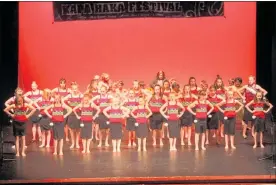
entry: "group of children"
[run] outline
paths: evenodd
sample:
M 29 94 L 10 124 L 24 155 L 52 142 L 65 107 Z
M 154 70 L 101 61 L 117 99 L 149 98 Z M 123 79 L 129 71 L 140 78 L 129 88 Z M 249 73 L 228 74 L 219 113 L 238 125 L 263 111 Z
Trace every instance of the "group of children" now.
M 225 149 L 229 148 L 229 142 L 231 148 L 235 149 L 234 140 L 236 123 L 238 118 L 243 124 L 243 137 L 246 138 L 247 123 L 252 122 L 251 128 L 254 139 L 253 149 L 257 147 L 257 134 L 260 133 L 260 147 L 264 148 L 263 141 L 263 136 L 266 114 L 272 109 L 272 105 L 264 98 L 267 92 L 255 83 L 255 77 L 250 76 L 247 85 L 241 86 L 242 79 L 238 78 L 229 81 L 229 86 L 225 87 L 221 77 L 217 77 L 214 84 L 210 86 L 203 80 L 198 87 L 194 77 L 190 78 L 188 84 L 184 86 L 182 91 L 176 80 L 166 80 L 163 72 L 158 72 L 156 82 L 147 88 L 144 83 L 134 80 L 132 88 L 128 90 L 123 88 L 124 85 L 122 81 L 111 83 L 108 75 L 104 74 L 92 80 L 85 93 L 80 93 L 77 82 L 72 82 L 70 89 L 66 88 L 66 79 L 60 79 L 60 86 L 52 90 L 48 89 L 39 90 L 36 82 L 32 82 L 32 90 L 24 94 L 21 88 L 16 88 L 15 95 L 5 102 L 6 107 L 4 111 L 12 118 L 13 132 L 16 139 L 15 145 L 16 157 L 20 155 L 19 145 L 20 137 L 22 141 L 21 155 L 25 157 L 25 144 L 26 124 L 28 120 L 32 123 L 33 142 L 38 132 L 40 147 L 50 147 L 50 141 L 53 133 L 54 145 L 54 155 L 63 155 L 63 138 L 71 142 L 70 149 L 80 148 L 80 138 L 82 142 L 82 153 L 90 153 L 90 145 L 93 138 L 99 141 L 98 147 L 102 147 L 104 139 L 104 146 L 109 146 L 109 136 L 112 141 L 113 152 L 120 152 L 121 141 L 123 137 L 124 125 L 128 133 L 128 147 L 136 146 L 136 137 L 138 142 L 138 151 L 146 150 L 146 140 L 150 132 L 152 132 L 153 146 L 157 145 L 157 135 L 159 135 L 159 143 L 162 147 L 165 135 L 169 138 L 170 150 L 175 152 L 177 139 L 180 138 L 181 145 L 185 145 L 186 138 L 188 145 L 192 145 L 191 139 L 193 126 L 195 131 L 195 150 L 199 150 L 200 137 L 201 135 L 201 149 L 206 150 L 205 145 L 209 143 L 210 131 L 214 131 L 213 135 L 219 145 L 221 136 L 225 138 Z

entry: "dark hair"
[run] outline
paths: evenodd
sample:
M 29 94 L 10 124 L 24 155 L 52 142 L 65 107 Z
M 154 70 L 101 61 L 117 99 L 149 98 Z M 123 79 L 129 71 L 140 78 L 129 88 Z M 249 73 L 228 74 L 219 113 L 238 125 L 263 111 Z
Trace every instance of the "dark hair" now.
M 66 83 L 66 79 L 65 78 L 61 78 L 59 81 L 59 83 L 63 83 L 61 82 Z
M 155 92 L 155 88 L 158 87 L 160 88 L 160 95 L 161 99 L 163 96 L 162 89 L 160 85 L 159 84 L 155 84 L 157 85 L 154 85 L 153 90 L 153 94 L 152 98 L 156 99 L 155 98 L 155 94 L 156 96 Z
M 191 85 L 191 83 L 190 83 L 192 79 L 193 81 L 193 78 L 196 82 L 196 78 L 194 77 L 190 77 L 189 79 L 189 83 L 187 84 Z M 197 87 L 197 84 L 195 82 L 195 87 Z
M 171 84 L 170 83 L 168 80 L 164 80 L 163 83 L 163 87 L 164 85 L 165 81 L 166 82 L 169 84 L 169 88 Z
M 243 81 L 241 77 L 236 77 L 234 80 L 234 82 L 238 82 L 242 83 L 242 81 Z
M 124 84 L 122 80 L 121 80 L 116 83 L 122 86 L 124 86 Z
M 233 85 L 235 81 L 235 79 L 234 78 L 230 78 L 228 81 L 229 85 Z
M 220 75 L 217 75 L 216 79 L 214 83 L 214 86 L 216 90 L 220 88 L 223 89 L 224 89 L 224 84 L 222 78 L 221 79 Z M 218 87 L 217 85 L 217 81 L 220 80 L 222 81 L 222 83 L 221 87 Z
M 198 95 L 201 96 L 206 96 L 207 95 L 206 91 L 201 90 L 201 91 L 198 92 Z
M 180 85 L 176 82 L 175 81 L 172 85 L 173 90 L 175 88 L 180 88 Z
M 165 72 L 163 71 L 159 71 L 156 76 L 156 79 L 159 79 L 159 76 L 162 72 L 163 79 L 166 79 L 165 74 Z
M 213 89 L 217 90 L 216 89 L 214 85 L 211 85 L 209 88 L 209 90 L 213 88 Z
M 138 84 L 140 88 L 144 88 L 145 86 L 145 85 L 144 81 L 139 81 Z

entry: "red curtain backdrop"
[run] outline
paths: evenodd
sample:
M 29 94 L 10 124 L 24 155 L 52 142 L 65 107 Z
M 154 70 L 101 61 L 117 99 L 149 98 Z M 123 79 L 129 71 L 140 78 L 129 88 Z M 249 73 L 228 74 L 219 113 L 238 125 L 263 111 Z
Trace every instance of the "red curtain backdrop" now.
M 247 76 L 255 74 L 256 64 L 256 43 L 256 2 L 225 2 L 225 17 L 179 18 L 143 18 L 62 22 L 53 22 L 53 8 L 52 2 L 19 2 L 19 85 L 26 90 L 30 89 L 31 81 L 37 81 L 40 88 L 55 88 L 58 84 L 58 80 L 62 77 L 66 78 L 68 82 L 77 81 L 83 91 L 94 75 L 104 72 L 109 73 L 113 80 L 123 80 L 127 87 L 131 85 L 132 80 L 143 80 L 148 83 L 153 79 L 158 71 L 164 70 L 168 78 L 174 77 L 183 85 L 187 83 L 190 76 L 195 76 L 198 82 L 203 79 L 212 84 L 217 74 L 221 75 L 226 83 L 229 78 L 239 76 L 243 77 L 247 82 Z

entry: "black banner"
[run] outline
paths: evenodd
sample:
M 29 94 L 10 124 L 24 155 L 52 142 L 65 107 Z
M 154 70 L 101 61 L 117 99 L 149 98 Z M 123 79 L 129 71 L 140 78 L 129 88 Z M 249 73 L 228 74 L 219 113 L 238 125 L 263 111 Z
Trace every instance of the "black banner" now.
M 106 19 L 127 18 L 150 17 L 163 17 L 176 18 L 191 17 L 195 17 L 224 16 L 224 2 L 204 1 L 196 1 L 192 2 L 172 1 L 101 1 L 92 1 L 90 2 L 53 2 L 54 16 L 54 21 L 66 21 L 85 20 Z

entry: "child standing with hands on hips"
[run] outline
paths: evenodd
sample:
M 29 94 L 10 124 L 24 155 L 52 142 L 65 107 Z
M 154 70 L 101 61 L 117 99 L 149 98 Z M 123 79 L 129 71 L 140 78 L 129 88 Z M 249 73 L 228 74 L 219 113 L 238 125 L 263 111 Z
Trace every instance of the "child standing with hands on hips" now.
M 174 93 L 170 93 L 169 96 L 169 101 L 163 105 L 160 109 L 160 113 L 164 116 L 163 117 L 167 119 L 168 125 L 169 137 L 170 147 L 170 151 L 176 151 L 176 141 L 180 136 L 180 118 L 184 113 L 185 109 L 180 102 L 176 101 L 176 94 Z M 165 109 L 166 111 L 167 114 L 165 114 Z M 180 109 L 181 111 L 178 110 Z
M 135 127 L 136 125 L 136 136 L 138 139 L 138 150 L 136 151 L 141 151 L 141 150 L 143 144 L 143 151 L 146 151 L 146 139 L 148 135 L 149 130 L 148 125 L 148 119 L 152 114 L 151 110 L 149 109 L 148 105 L 145 105 L 145 100 L 141 95 L 138 100 L 139 105 L 132 110 L 131 114 L 136 120 Z
M 59 142 L 59 155 L 63 155 L 63 145 L 65 118 L 69 116 L 71 114 L 72 110 L 71 108 L 61 101 L 61 97 L 59 94 L 55 94 L 54 97 L 54 101 L 52 105 L 48 107 L 44 110 L 45 113 L 51 120 L 50 126 L 53 126 L 53 130 L 54 146 L 54 155 L 57 155 L 57 150 L 58 144 Z M 68 113 L 64 114 L 64 112 L 66 109 Z M 49 112 L 51 109 L 51 115 Z
M 121 106 L 121 103 L 119 98 L 113 98 L 112 101 L 111 106 L 108 107 L 103 110 L 103 114 L 110 120 L 106 123 L 110 125 L 110 134 L 112 142 L 113 150 L 113 152 L 120 152 L 121 150 L 120 151 L 121 140 L 123 135 L 122 126 L 124 120 L 122 119 L 129 117 L 130 110 L 125 107 Z
M 33 106 L 28 104 L 24 103 L 24 97 L 20 95 L 18 96 L 16 96 L 15 99 L 14 104 L 12 104 L 5 108 L 4 111 L 6 113 L 13 119 L 13 135 L 14 135 L 16 139 L 15 144 L 16 152 L 16 156 L 20 156 L 19 151 L 20 143 L 19 145 L 20 137 L 22 140 L 22 153 L 21 151 L 22 156 L 26 156 L 25 151 L 26 142 L 25 138 L 26 132 L 26 122 L 28 121 L 29 117 L 33 115 L 36 110 Z M 26 113 L 28 112 L 26 111 L 31 110 L 29 114 Z
M 216 105 L 219 110 L 224 114 L 224 125 L 225 143 L 225 149 L 228 149 L 228 142 L 230 136 L 230 140 L 231 148 L 233 149 L 237 148 L 234 145 L 235 126 L 236 122 L 236 114 L 244 107 L 242 103 L 234 99 L 234 92 L 232 91 L 227 91 L 227 93 L 226 100 L 224 100 Z M 240 107 L 237 110 L 236 107 L 237 103 Z M 224 110 L 220 107 L 224 105 Z
M 207 100 L 206 99 L 206 92 L 204 91 L 199 91 L 198 96 L 198 100 L 197 100 L 188 106 L 187 108 L 195 117 L 194 124 L 195 122 L 195 150 L 199 150 L 199 137 L 201 133 L 202 135 L 201 146 L 202 150 L 206 150 L 205 145 L 205 135 L 207 127 L 207 116 L 210 115 L 214 108 L 214 106 Z M 196 112 L 195 112 L 191 109 L 195 108 L 196 110 Z M 208 107 L 210 108 L 208 112 Z
M 257 92 L 254 99 L 251 101 L 245 106 L 248 111 L 253 114 L 252 119 L 253 117 L 254 132 L 253 136 L 254 138 L 254 143 L 253 148 L 256 148 L 257 146 L 257 133 L 261 134 L 260 135 L 260 144 L 261 148 L 264 148 L 263 141 L 263 134 L 265 126 L 265 114 L 269 112 L 273 107 L 269 102 L 265 101 L 263 96 L 263 92 L 259 91 L 257 91 Z M 265 105 L 269 107 L 268 108 L 267 110 L 264 109 Z M 253 110 L 249 107 L 253 106 Z
M 81 121 L 80 128 L 81 126 L 80 135 L 80 136 L 82 140 L 83 149 L 82 153 L 90 153 L 90 145 L 92 137 L 92 123 L 99 114 L 100 112 L 99 106 L 98 108 L 92 101 L 89 100 L 91 99 L 89 94 L 85 94 L 81 103 L 73 109 L 73 111 L 78 119 L 82 120 Z M 95 110 L 97 111 L 95 115 L 93 117 Z

